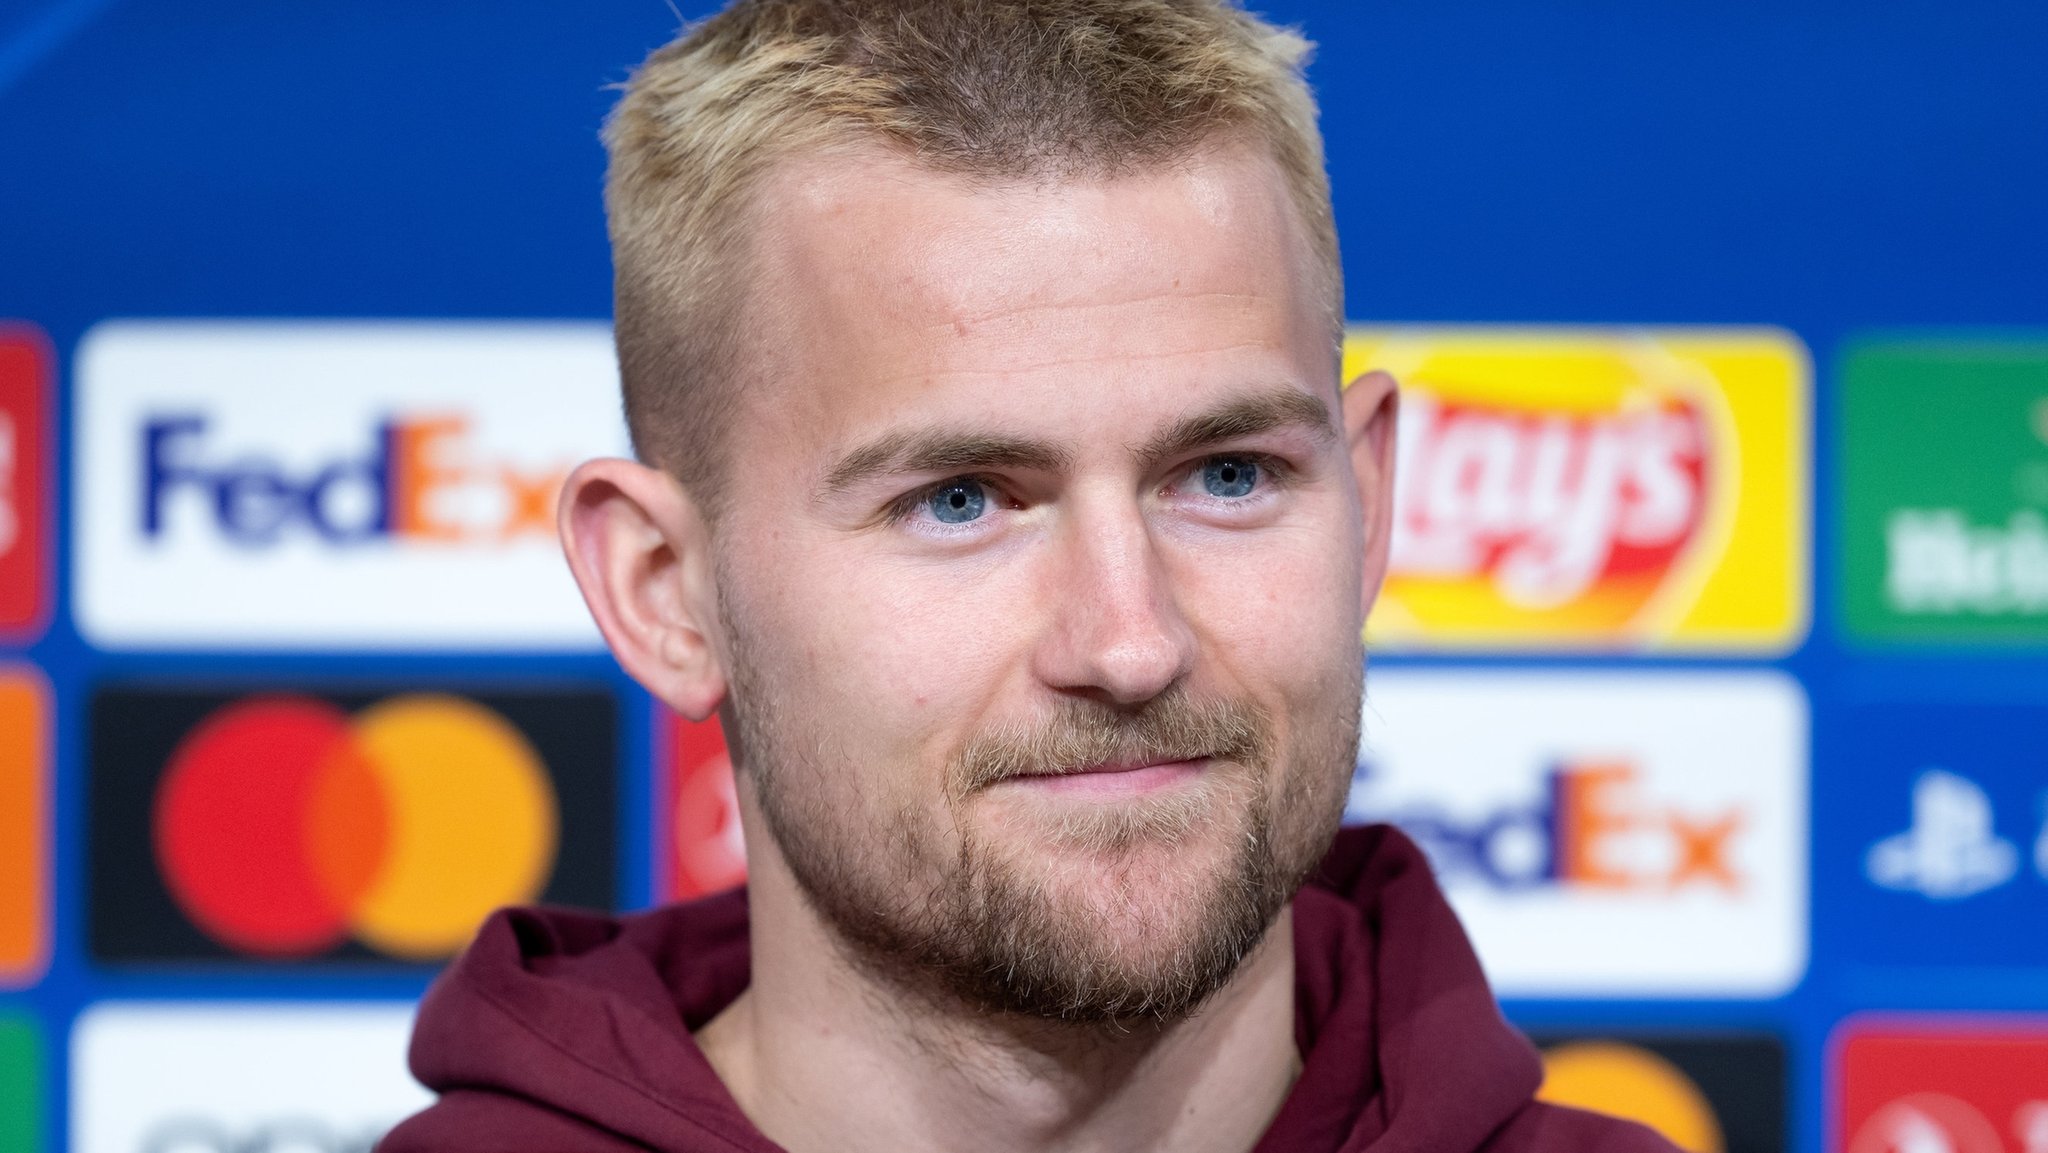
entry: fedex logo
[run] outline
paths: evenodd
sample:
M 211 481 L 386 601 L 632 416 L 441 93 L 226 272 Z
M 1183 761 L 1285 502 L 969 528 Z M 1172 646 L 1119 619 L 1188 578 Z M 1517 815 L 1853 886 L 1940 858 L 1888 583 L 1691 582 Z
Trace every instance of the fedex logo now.
M 553 528 L 555 502 L 567 470 L 584 458 L 628 454 L 609 330 L 593 323 L 358 323 L 109 322 L 88 333 L 77 354 L 78 424 L 75 598 L 81 631 L 99 647 L 159 649 L 597 649 L 601 643 L 568 573 Z
M 1499 672 L 1393 669 L 1368 676 L 1361 749 L 1345 816 L 1353 823 L 1384 821 L 1400 826 L 1424 848 L 1498 990 L 1509 996 L 1772 996 L 1794 985 L 1805 967 L 1807 931 L 1807 709 L 1799 684 L 1776 673 Z
M 515 461 L 476 459 L 471 418 L 462 415 L 384 419 L 376 423 L 362 452 L 296 471 L 272 458 L 222 455 L 209 437 L 213 422 L 203 413 L 187 413 L 149 419 L 142 428 L 143 484 L 141 526 L 144 537 L 155 540 L 170 531 L 171 508 L 182 499 L 232 543 L 248 547 L 269 546 L 293 531 L 304 531 L 334 546 L 386 540 L 450 544 L 503 541 L 531 533 L 552 540 L 555 502 L 569 465 L 558 461 L 534 469 Z
M 1698 886 L 1738 894 L 1745 884 L 1734 859 L 1734 843 L 1746 823 L 1741 805 L 1692 812 L 1645 795 L 1639 766 L 1627 760 L 1564 762 L 1544 773 L 1537 799 L 1467 820 L 1428 810 L 1388 817 L 1417 839 L 1446 878 L 1472 878 L 1505 891 L 1550 886 L 1619 892 L 1658 892 Z

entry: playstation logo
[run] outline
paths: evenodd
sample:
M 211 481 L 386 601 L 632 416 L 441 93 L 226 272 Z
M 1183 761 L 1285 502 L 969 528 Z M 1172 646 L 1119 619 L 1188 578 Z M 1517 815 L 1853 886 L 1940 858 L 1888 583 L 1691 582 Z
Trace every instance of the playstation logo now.
M 2015 845 L 1994 832 L 1992 804 L 1982 788 L 1970 780 L 1939 768 L 1923 771 L 1914 782 L 1911 801 L 1911 828 L 1875 843 L 1866 854 L 1866 874 L 1874 884 L 1892 890 L 1918 893 L 1930 899 L 1945 901 L 1966 898 L 2007 883 L 2019 869 L 2019 852 Z

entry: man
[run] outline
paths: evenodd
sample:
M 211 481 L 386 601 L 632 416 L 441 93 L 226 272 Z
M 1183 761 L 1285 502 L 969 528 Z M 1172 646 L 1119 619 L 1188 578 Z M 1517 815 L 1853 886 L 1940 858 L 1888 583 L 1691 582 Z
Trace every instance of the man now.
M 654 695 L 690 719 L 720 716 L 734 754 L 751 879 L 745 892 L 620 920 L 529 910 L 495 918 L 424 1002 L 411 1059 L 442 1101 L 389 1137 L 386 1150 L 1118 1150 L 1631 1151 L 1669 1148 L 1643 1129 L 1531 1102 L 1541 1071 L 1529 1045 L 1503 1023 L 1468 947 L 1414 847 L 1387 828 L 1336 833 L 1359 736 L 1363 620 L 1386 567 L 1395 390 L 1382 374 L 1338 388 L 1341 295 L 1334 229 L 1300 40 L 1220 0 L 742 0 L 645 63 L 608 128 L 618 339 L 628 414 L 642 462 L 590 461 L 568 483 L 561 521 L 572 568 L 614 654 Z

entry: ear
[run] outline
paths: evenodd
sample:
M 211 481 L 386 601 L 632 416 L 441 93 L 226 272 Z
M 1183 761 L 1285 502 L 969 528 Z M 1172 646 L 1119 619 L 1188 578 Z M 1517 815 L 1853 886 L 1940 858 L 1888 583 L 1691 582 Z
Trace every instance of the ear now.
M 596 459 L 581 464 L 565 482 L 558 512 L 559 532 L 573 575 L 604 637 L 621 665 L 656 697 L 693 722 L 708 718 L 726 694 L 726 676 L 710 634 L 716 623 L 716 595 L 708 526 L 694 499 L 666 472 L 623 459 Z
M 1343 421 L 1364 520 L 1365 559 L 1362 593 L 1364 609 L 1368 616 L 1386 574 L 1394 513 L 1393 494 L 1397 437 L 1398 388 L 1391 374 L 1376 370 L 1362 374 L 1351 382 L 1341 397 Z

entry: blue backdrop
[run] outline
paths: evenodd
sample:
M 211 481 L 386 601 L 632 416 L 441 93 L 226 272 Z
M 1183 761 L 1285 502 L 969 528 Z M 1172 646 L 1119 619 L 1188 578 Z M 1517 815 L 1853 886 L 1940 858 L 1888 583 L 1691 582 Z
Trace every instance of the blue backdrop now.
M 1784 999 L 1764 1002 L 1535 1002 L 1510 1007 L 1530 1027 L 1552 1032 L 1621 1027 L 1746 1029 L 1783 1035 L 1790 1050 L 1792 1149 L 1823 1149 L 1827 1035 L 1840 1018 L 1862 1009 L 2048 1010 L 2048 883 L 2002 892 L 1990 918 L 1960 905 L 1934 913 L 1865 883 L 1863 849 L 1902 826 L 1912 773 L 1941 763 L 1992 787 L 2027 855 L 2047 780 L 2048 652 L 1859 651 L 1842 637 L 1835 588 L 1834 365 L 1848 335 L 1870 329 L 2034 326 L 2048 323 L 2048 83 L 2048 8 L 2023 3 L 1442 3 L 1273 2 L 1262 9 L 1312 35 L 1353 319 L 1375 321 L 1783 325 L 1803 339 L 1816 361 L 1814 617 L 1809 640 L 1778 663 L 1807 686 L 1814 713 L 1813 945 L 1807 979 Z M 610 287 L 597 130 L 628 67 L 671 36 L 678 18 L 662 0 L 541 4 L 100 0 L 0 0 L 0 316 L 30 320 L 51 334 L 62 398 L 79 336 L 105 317 L 606 318 Z M 103 997 L 410 997 L 424 976 L 120 974 L 85 957 L 83 736 L 88 685 L 112 676 L 505 675 L 618 676 L 597 657 L 107 656 L 84 645 L 70 620 L 68 510 L 58 523 L 55 623 L 27 652 L 55 687 L 58 764 L 54 957 L 45 980 L 0 1002 L 31 1008 L 46 1028 L 47 1143 L 66 1145 L 64 1032 L 81 1007 Z M 645 767 L 622 790 L 620 886 L 628 904 L 650 899 Z M 628 763 L 647 763 L 648 706 L 629 695 Z M 69 406 L 59 402 L 57 506 L 67 511 Z M 1536 656 L 1465 663 L 1605 667 L 1615 660 Z M 1631 666 L 1718 667 L 1721 662 L 1655 659 Z

